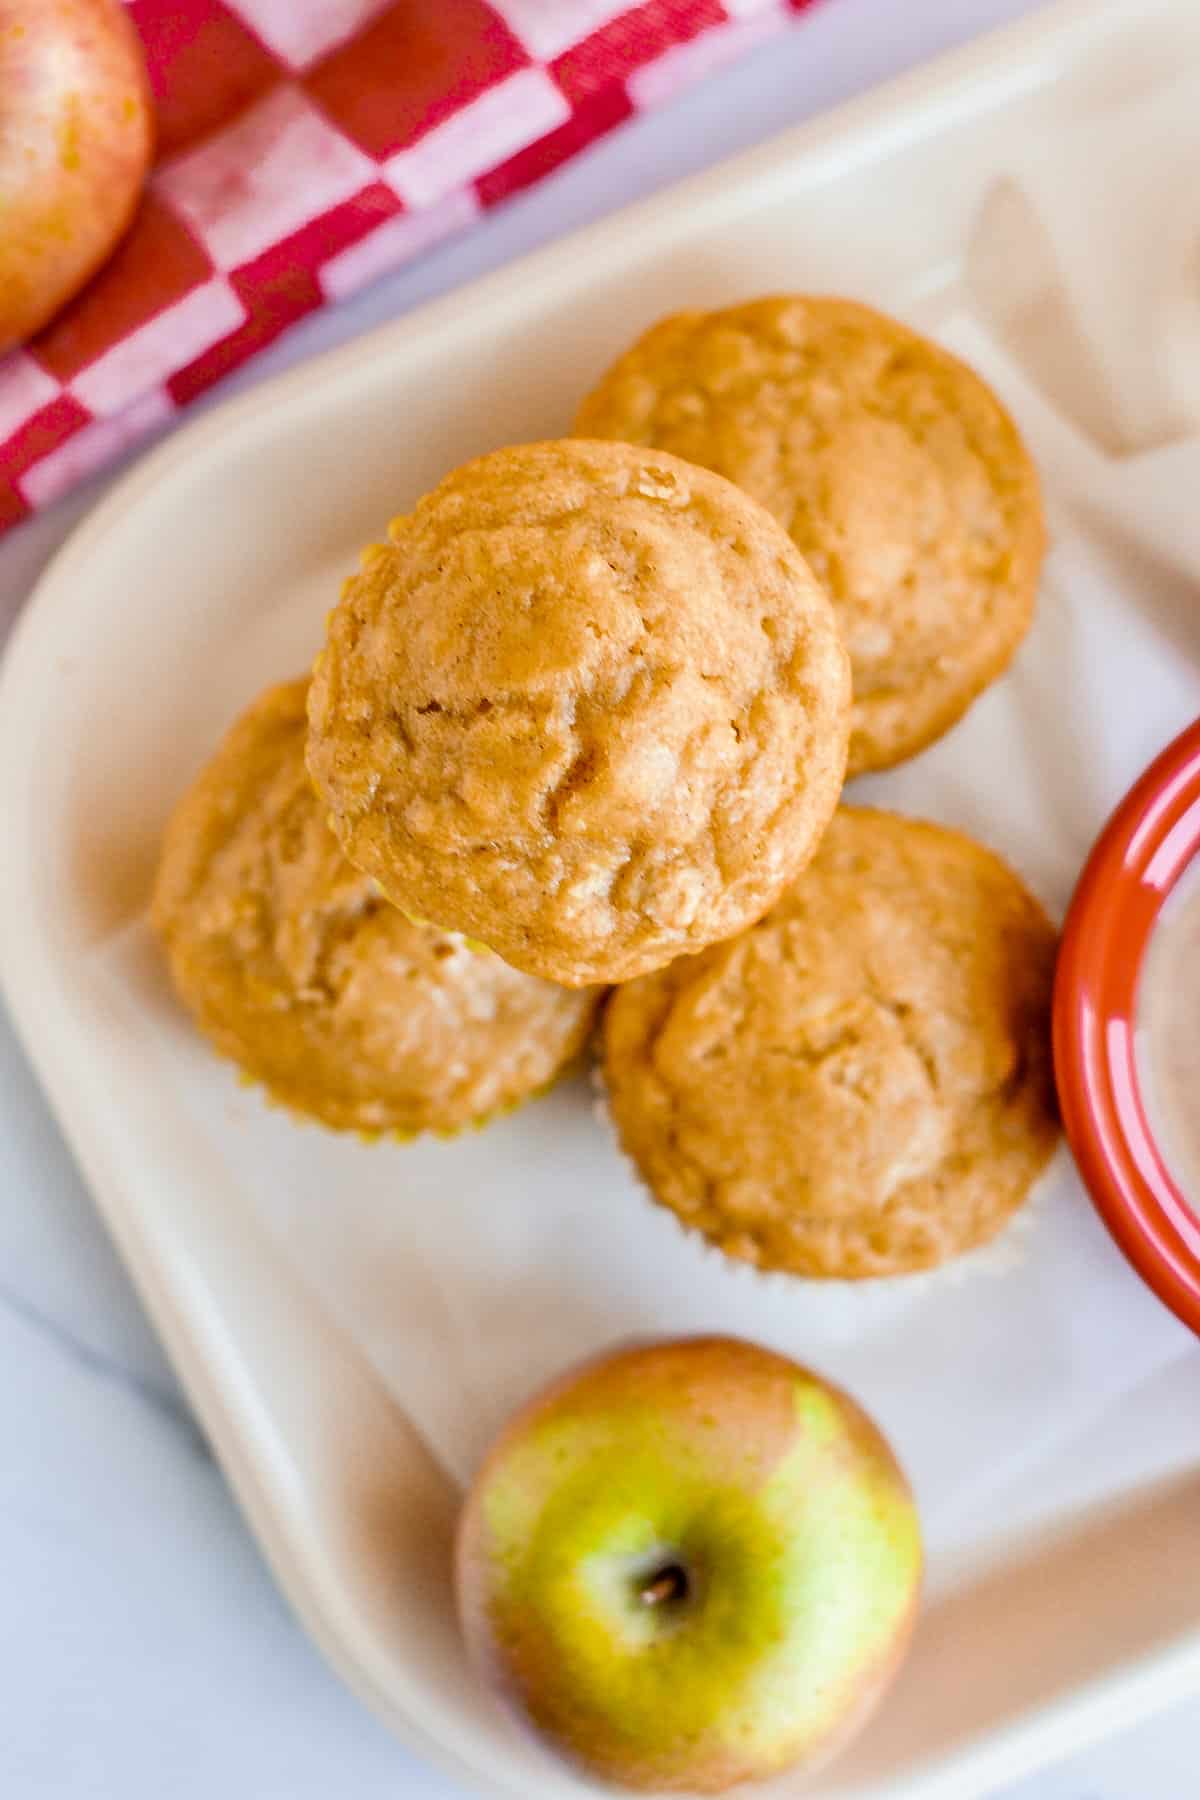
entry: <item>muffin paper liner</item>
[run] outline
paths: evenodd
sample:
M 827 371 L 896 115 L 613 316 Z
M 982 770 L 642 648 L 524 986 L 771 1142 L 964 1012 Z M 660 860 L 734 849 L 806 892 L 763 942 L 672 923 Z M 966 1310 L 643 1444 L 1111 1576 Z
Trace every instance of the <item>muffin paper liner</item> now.
M 658 1201 L 623 1144 L 612 1112 L 602 1060 L 596 1060 L 591 1073 L 594 1116 L 607 1131 L 620 1160 L 645 1200 L 675 1223 L 675 1235 L 684 1254 L 708 1270 L 718 1264 L 740 1285 L 762 1287 L 781 1297 L 819 1289 L 822 1295 L 844 1296 L 847 1309 L 865 1296 L 890 1291 L 911 1299 L 948 1286 L 960 1286 L 973 1280 L 1007 1276 L 1027 1262 L 1043 1206 L 1044 1176 L 1058 1156 L 1052 1158 L 1008 1223 L 989 1241 L 931 1269 L 886 1276 L 869 1276 L 855 1279 L 811 1276 L 760 1267 L 726 1254 L 699 1229 L 687 1226 L 671 1208 Z

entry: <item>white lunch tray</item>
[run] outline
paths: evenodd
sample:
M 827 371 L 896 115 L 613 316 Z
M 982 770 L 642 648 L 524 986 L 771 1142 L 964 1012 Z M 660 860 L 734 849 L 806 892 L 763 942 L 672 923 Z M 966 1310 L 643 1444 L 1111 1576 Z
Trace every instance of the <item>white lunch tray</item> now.
M 934 330 L 967 317 L 1023 369 L 1017 410 L 1046 466 L 1072 440 L 1073 492 L 1048 482 L 1055 518 L 1122 520 L 1144 549 L 1169 486 L 1174 444 L 1200 425 L 1200 218 L 1193 124 L 1200 119 L 1200 8 L 1173 0 L 1074 0 L 265 385 L 177 434 L 119 485 L 54 561 L 14 636 L 0 688 L 0 972 L 16 1022 L 83 1171 L 279 1582 L 333 1663 L 405 1740 L 482 1794 L 548 1800 L 589 1790 L 510 1731 L 466 1673 L 450 1606 L 447 1558 L 457 1487 L 427 1439 L 476 1450 L 484 1424 L 556 1366 L 566 1318 L 578 1305 L 580 1345 L 606 1338 L 605 1294 L 554 1290 L 572 1252 L 555 1214 L 567 1189 L 641 1232 L 674 1229 L 623 1194 L 584 1094 L 568 1090 L 463 1146 L 366 1147 L 299 1130 L 238 1090 L 172 1011 L 157 963 L 139 931 L 160 829 L 171 803 L 230 718 L 261 684 L 302 668 L 355 549 L 448 467 L 483 448 L 566 430 L 574 401 L 632 332 L 670 308 L 788 287 L 843 290 L 905 313 Z M 993 1299 L 960 1306 L 939 1363 L 913 1356 L 912 1393 L 894 1385 L 904 1340 L 851 1383 L 915 1461 L 931 1551 L 927 1606 L 903 1680 L 866 1735 L 819 1787 L 840 1800 L 966 1800 L 1178 1696 L 1200 1691 L 1200 1352 L 1179 1333 L 1137 1389 L 1037 1454 L 1006 1492 L 946 1523 L 940 1462 L 917 1443 L 940 1407 L 952 1433 L 989 1418 L 988 1358 L 1042 1359 L 1052 1384 L 1064 1342 L 1004 1343 Z M 428 1208 L 463 1219 L 465 1282 L 471 1207 L 521 1205 L 535 1187 L 548 1237 L 536 1284 L 536 1220 L 494 1285 L 507 1284 L 523 1363 L 489 1312 L 504 1381 L 480 1414 L 440 1342 L 465 1343 L 473 1290 L 445 1291 L 442 1323 L 397 1316 Z M 1057 1215 L 1082 1246 L 1054 1302 L 1066 1321 L 1100 1308 L 1130 1343 L 1175 1330 L 1107 1246 L 1063 1164 Z M 1200 568 L 1195 512 L 1176 495 L 1159 553 L 1136 563 L 1151 608 L 1168 634 L 1185 573 Z M 1038 868 L 1059 904 L 1096 823 L 1063 818 L 1063 840 Z M 1168 733 L 1166 713 L 1125 741 L 1111 796 Z M 642 1258 L 617 1321 L 660 1322 Z M 762 1306 L 765 1334 L 795 1305 L 796 1287 Z M 710 1322 L 679 1292 L 661 1322 Z M 989 699 L 965 734 L 1005 725 Z M 831 1325 L 817 1359 L 841 1375 Z M 987 1355 L 972 1337 L 974 1316 L 991 1321 Z M 975 1385 L 938 1384 L 960 1362 Z M 463 1419 L 428 1419 L 438 1396 Z M 710 1265 L 688 1293 L 717 1292 Z

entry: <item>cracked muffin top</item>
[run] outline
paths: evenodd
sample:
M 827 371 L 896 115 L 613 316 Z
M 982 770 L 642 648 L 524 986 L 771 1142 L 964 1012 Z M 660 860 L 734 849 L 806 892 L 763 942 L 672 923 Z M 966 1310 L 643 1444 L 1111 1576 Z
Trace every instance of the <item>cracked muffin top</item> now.
M 389 542 L 368 550 L 332 615 L 310 694 L 309 767 L 346 854 L 408 912 L 478 938 L 519 969 L 573 986 L 624 980 L 739 931 L 765 911 L 814 852 L 841 790 L 849 726 L 849 672 L 828 601 L 789 537 L 760 506 L 722 478 L 668 456 L 618 444 L 560 441 L 501 450 L 462 467 L 391 526 Z
M 719 472 L 757 498 L 788 531 L 830 594 L 853 667 L 854 705 L 849 774 L 892 766 L 943 734 L 1006 667 L 1030 625 L 1045 542 L 1038 477 L 1012 421 L 988 387 L 964 364 L 905 326 L 862 305 L 836 298 L 781 295 L 711 312 L 682 312 L 653 327 L 614 364 L 579 410 L 575 428 L 585 438 L 609 438 L 665 449 Z
M 841 808 L 808 870 L 767 917 L 741 937 L 617 990 L 605 1014 L 604 1049 L 609 1102 L 621 1141 L 656 1198 L 728 1254 L 765 1269 L 828 1277 L 893 1275 L 936 1265 L 991 1238 L 1023 1200 L 1057 1141 L 1048 1022 L 1056 935 L 1040 906 L 999 858 L 957 832 L 877 811 Z
M 177 807 L 165 836 L 151 912 L 180 996 L 214 1045 L 287 1107 L 332 1126 L 369 1132 L 453 1131 L 516 1103 L 545 1084 L 583 1047 L 594 1014 L 595 996 L 566 990 L 516 972 L 496 957 L 473 952 L 459 937 L 410 922 L 385 901 L 375 883 L 344 860 L 304 767 L 307 679 L 266 690 L 237 723 Z

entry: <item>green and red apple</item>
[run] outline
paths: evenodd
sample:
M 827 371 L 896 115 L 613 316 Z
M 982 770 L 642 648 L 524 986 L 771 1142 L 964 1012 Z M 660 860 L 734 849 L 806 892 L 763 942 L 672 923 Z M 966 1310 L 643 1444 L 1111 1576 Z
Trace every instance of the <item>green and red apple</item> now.
M 133 217 L 147 172 L 153 144 L 153 106 L 139 38 L 121 0 L 0 0 L 0 352 L 40 330 L 106 260 Z
M 552 1746 L 596 1776 L 633 1789 L 711 1793 L 797 1765 L 811 1767 L 841 1746 L 866 1717 L 901 1662 L 915 1616 L 922 1558 L 918 1520 L 909 1487 L 881 1433 L 848 1396 L 793 1362 L 744 1341 L 712 1336 L 625 1349 L 558 1381 L 511 1421 L 487 1457 L 463 1508 L 456 1559 L 460 1613 L 472 1661 Z

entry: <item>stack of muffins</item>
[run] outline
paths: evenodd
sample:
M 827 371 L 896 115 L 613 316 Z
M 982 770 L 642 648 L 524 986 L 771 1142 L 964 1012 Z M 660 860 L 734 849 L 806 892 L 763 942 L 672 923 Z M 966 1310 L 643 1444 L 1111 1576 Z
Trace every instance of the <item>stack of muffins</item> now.
M 578 1057 L 601 1013 L 600 1058 L 619 1138 L 655 1199 L 733 1258 L 802 1276 L 863 1277 L 930 1268 L 993 1237 L 1025 1199 L 1057 1138 L 1047 1024 L 1056 936 L 1043 911 L 1003 862 L 959 833 L 839 802 L 844 779 L 897 764 L 944 734 L 1007 665 L 1031 623 L 1044 541 L 1037 477 L 1011 420 L 974 373 L 900 324 L 846 300 L 788 297 L 667 319 L 634 344 L 581 405 L 575 438 L 496 451 L 452 473 L 364 555 L 333 613 L 313 677 L 269 690 L 235 726 L 169 823 L 152 909 L 180 995 L 215 1045 L 293 1111 L 367 1133 L 454 1132 L 520 1103 Z

